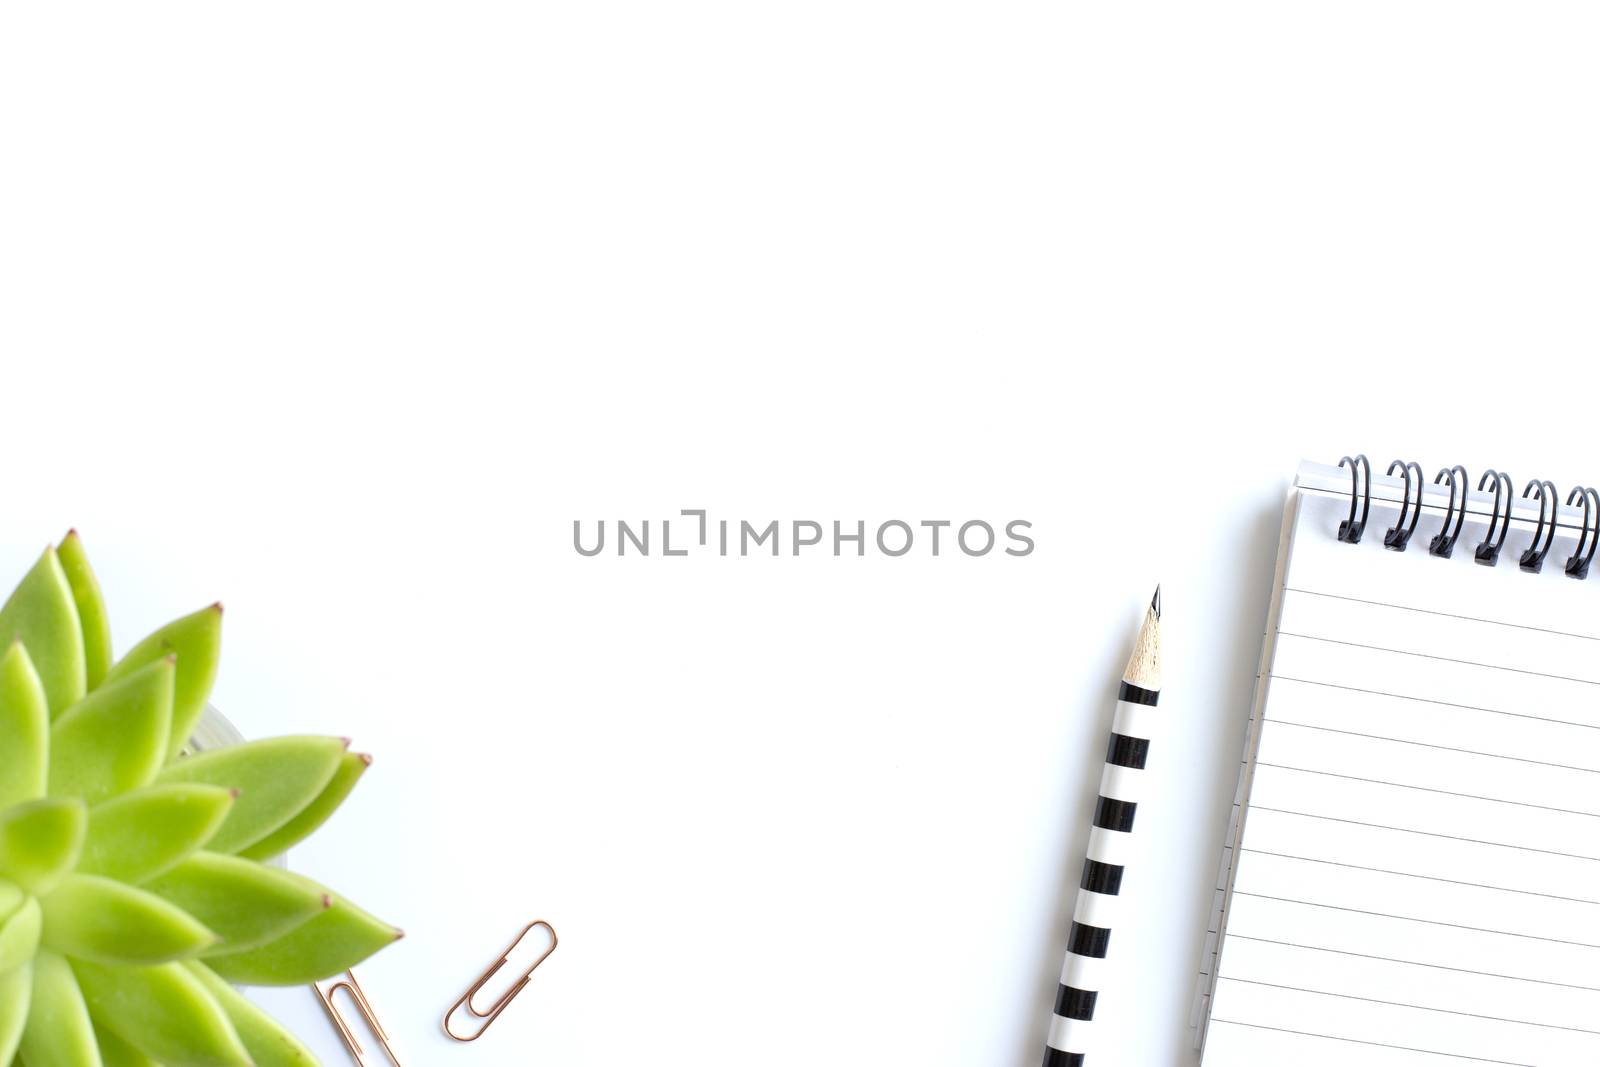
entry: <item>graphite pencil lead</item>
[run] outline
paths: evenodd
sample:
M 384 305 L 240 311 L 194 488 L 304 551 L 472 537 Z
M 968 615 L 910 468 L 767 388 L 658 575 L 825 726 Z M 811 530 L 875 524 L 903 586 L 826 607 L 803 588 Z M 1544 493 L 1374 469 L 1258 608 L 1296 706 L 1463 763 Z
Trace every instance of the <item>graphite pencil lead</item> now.
M 1161 594 L 1160 585 L 1158 584 L 1151 602 L 1150 609 L 1155 615 L 1158 620 L 1161 615 Z

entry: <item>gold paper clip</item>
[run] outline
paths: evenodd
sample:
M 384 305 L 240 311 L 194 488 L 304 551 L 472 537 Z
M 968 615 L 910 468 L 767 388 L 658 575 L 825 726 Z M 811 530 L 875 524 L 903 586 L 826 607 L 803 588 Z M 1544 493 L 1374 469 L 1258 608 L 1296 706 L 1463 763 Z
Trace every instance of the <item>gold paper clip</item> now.
M 342 989 L 348 993 L 354 1006 L 376 1038 L 380 1049 L 393 1067 L 402 1067 L 390 1043 L 388 1035 L 377 1019 L 367 998 L 351 970 L 347 971 L 344 978 L 327 984 L 313 984 L 312 988 L 350 1051 L 359 1067 L 372 1067 L 375 1062 L 370 1060 L 355 1035 L 354 1031 L 333 1002 L 333 995 Z
M 548 922 L 540 920 L 528 924 L 502 953 L 499 959 L 481 974 L 474 983 L 448 1010 L 442 1020 L 443 1029 L 447 1036 L 459 1042 L 472 1042 L 481 1036 L 528 983 L 534 970 L 555 950 L 557 943 L 556 933 Z M 527 969 L 524 973 L 495 1003 L 488 1011 L 480 1011 L 473 1003 L 473 998 L 509 961 L 509 956 L 535 927 L 543 927 L 550 936 L 550 945 Z M 459 1035 L 451 1029 L 451 1020 L 463 1006 L 473 1016 L 484 1021 L 476 1031 L 467 1036 Z

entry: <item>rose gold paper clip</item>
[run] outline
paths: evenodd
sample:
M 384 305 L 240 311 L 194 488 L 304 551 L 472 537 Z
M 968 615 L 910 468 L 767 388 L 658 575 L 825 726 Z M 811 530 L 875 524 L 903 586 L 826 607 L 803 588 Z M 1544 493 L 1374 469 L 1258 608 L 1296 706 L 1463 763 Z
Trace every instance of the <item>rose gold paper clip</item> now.
M 499 1016 L 528 983 L 533 973 L 556 948 L 557 938 L 554 929 L 547 921 L 540 920 L 527 924 L 496 961 L 478 977 L 474 983 L 447 1011 L 442 1021 L 444 1033 L 458 1042 L 470 1042 L 480 1038 Z M 533 962 L 516 982 L 486 1011 L 479 1010 L 473 1003 L 473 998 L 509 961 L 509 956 L 535 927 L 542 927 L 549 933 L 551 944 Z M 454 1032 L 451 1027 L 451 1020 L 463 1006 L 472 1016 L 485 1021 L 467 1037 Z
M 371 1005 L 352 972 L 348 970 L 343 978 L 330 982 L 313 984 L 312 988 L 352 1054 L 359 1067 L 373 1067 L 376 1061 L 370 1060 L 355 1035 L 354 1031 L 333 1002 L 333 995 L 341 990 L 347 992 L 355 1008 L 375 1036 L 379 1047 L 390 1064 L 397 1067 L 401 1065 L 384 1029 L 377 1019 Z

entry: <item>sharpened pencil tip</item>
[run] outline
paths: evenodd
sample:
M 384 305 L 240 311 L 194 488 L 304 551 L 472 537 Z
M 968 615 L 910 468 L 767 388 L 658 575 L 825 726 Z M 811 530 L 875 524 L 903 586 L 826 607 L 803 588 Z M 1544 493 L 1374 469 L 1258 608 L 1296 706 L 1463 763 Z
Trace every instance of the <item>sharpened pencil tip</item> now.
M 1160 589 L 1158 585 L 1139 627 L 1133 651 L 1123 674 L 1123 681 L 1153 691 L 1160 690 L 1160 622 L 1161 602 Z

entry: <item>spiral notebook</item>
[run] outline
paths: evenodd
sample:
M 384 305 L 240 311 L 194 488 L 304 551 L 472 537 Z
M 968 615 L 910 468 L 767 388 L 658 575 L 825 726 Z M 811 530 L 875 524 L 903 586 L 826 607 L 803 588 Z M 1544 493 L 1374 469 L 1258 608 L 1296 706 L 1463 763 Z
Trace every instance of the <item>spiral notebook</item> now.
M 1254 704 L 1192 1019 L 1204 1067 L 1348 1065 L 1600 1064 L 1600 587 L 1586 578 L 1599 536 L 1600 496 L 1580 488 L 1561 497 L 1548 481 L 1517 488 L 1504 474 L 1444 470 L 1431 482 L 1415 464 L 1372 473 L 1363 463 L 1301 466 L 1287 503 Z

